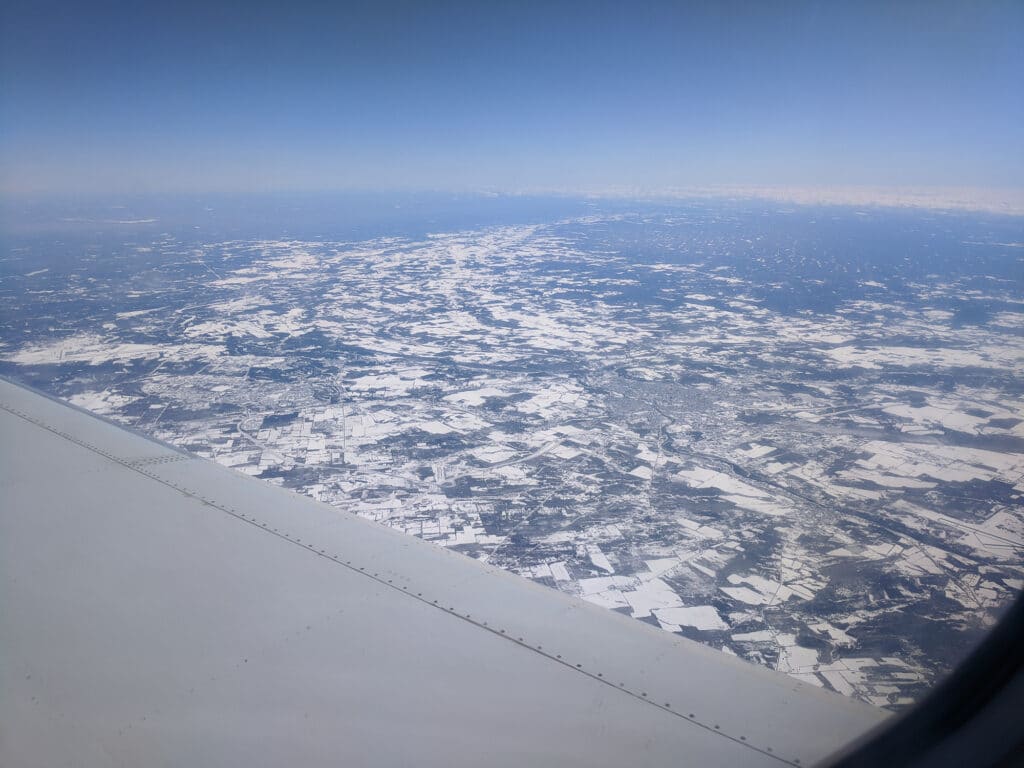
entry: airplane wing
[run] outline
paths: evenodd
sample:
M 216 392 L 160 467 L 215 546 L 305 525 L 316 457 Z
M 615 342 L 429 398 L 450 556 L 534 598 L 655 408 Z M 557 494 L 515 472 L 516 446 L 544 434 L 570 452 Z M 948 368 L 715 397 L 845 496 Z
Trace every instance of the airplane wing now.
M 691 765 L 695 766 L 812 765 L 885 719 L 885 712 L 736 658 L 169 447 L 28 389 L 0 380 L 0 764 L 7 766 L 206 766 Z

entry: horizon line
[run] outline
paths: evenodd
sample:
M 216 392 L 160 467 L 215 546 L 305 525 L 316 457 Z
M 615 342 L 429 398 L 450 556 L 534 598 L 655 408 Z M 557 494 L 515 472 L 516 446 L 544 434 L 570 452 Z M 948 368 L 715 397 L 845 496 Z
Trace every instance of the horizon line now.
M 547 197 L 646 202 L 718 199 L 725 201 L 759 200 L 798 205 L 831 205 L 985 212 L 1024 217 L 1024 187 L 990 186 L 910 185 L 720 184 L 649 187 L 638 185 L 615 185 L 591 187 L 547 186 L 505 188 L 497 186 L 436 187 L 416 186 L 386 188 L 362 187 L 308 188 L 257 188 L 245 190 L 213 189 L 202 190 L 78 191 L 15 192 L 0 189 L 0 203 L 6 205 L 70 201 L 93 202 L 155 198 L 251 198 L 289 196 L 421 194 L 456 195 L 491 198 Z

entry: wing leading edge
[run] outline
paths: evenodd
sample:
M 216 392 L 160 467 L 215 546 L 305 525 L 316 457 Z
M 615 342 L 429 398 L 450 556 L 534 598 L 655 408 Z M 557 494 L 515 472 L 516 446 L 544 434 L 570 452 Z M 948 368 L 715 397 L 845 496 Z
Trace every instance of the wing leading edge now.
M 879 710 L 734 658 L 451 552 L 170 448 L 44 396 L 0 379 L 0 764 L 16 766 L 95 765 L 525 765 L 811 765 L 885 719 Z

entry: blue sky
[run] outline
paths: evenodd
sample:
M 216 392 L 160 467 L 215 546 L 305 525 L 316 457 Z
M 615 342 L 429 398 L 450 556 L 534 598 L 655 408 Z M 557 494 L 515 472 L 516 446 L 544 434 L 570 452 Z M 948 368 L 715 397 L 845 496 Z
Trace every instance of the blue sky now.
M 659 188 L 714 184 L 1024 186 L 1024 2 L 619 3 L 453 2 L 196 3 L 6 2 L 0 11 L 0 188 L 9 194 L 378 189 L 550 189 Z

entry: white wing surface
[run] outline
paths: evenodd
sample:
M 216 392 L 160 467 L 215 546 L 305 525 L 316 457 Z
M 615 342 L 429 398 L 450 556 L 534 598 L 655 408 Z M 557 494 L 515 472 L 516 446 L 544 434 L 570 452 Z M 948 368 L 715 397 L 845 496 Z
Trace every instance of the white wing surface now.
M 0 380 L 0 764 L 7 766 L 420 766 L 661 765 L 684 766 L 812 765 L 884 719 L 883 712 L 735 658 L 173 449 L 35 392 Z

